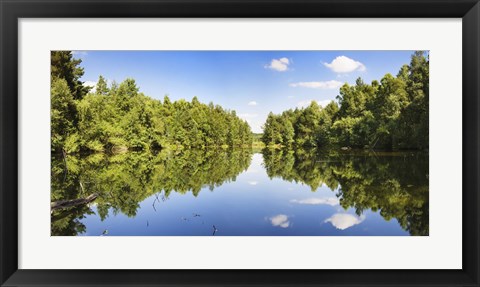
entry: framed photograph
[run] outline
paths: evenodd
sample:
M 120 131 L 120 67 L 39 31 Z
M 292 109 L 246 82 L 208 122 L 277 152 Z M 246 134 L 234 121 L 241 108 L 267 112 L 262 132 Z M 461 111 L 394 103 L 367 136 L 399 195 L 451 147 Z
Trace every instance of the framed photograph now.
M 479 286 L 479 206 L 478 187 L 479 41 L 480 7 L 477 1 L 284 1 L 94 1 L 1 1 L 1 173 L 0 286 L 182 286 L 186 285 L 319 286 Z

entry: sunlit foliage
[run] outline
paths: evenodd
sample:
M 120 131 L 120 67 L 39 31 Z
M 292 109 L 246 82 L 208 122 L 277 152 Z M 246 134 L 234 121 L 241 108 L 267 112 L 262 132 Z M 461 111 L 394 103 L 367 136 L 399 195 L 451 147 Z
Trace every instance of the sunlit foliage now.
M 335 145 L 345 147 L 392 150 L 407 149 L 428 149 L 428 109 L 429 87 L 429 59 L 425 52 L 418 51 L 413 54 L 409 65 L 404 65 L 396 77 L 387 74 L 379 81 L 374 81 L 370 84 L 366 84 L 361 78 L 357 79 L 355 85 L 346 84 L 340 88 L 337 98 L 338 106 L 334 101 L 324 107 L 320 107 L 314 100 L 307 108 L 288 110 L 279 115 L 269 114 L 264 129 L 263 142 L 269 146 L 324 147 Z
M 195 97 L 189 102 L 183 99 L 173 102 L 165 95 L 163 102 L 142 94 L 134 79 L 127 79 L 119 84 L 114 82 L 109 86 L 104 77 L 100 76 L 94 93 L 90 93 L 79 79 L 83 74 L 83 69 L 79 67 L 81 60 L 72 58 L 71 52 L 63 51 L 61 52 L 52 52 L 51 65 L 52 74 L 51 97 L 52 151 L 71 153 L 86 151 L 96 152 L 122 150 L 156 150 L 163 148 L 183 149 L 190 148 L 241 147 L 251 146 L 253 139 L 249 124 L 238 117 L 234 111 L 226 110 L 212 103 L 207 105 L 202 103 Z

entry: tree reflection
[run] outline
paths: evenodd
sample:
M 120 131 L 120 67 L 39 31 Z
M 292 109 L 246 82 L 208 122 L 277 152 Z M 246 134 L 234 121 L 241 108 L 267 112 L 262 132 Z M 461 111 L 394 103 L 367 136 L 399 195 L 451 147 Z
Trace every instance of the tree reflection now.
M 378 211 L 384 219 L 389 220 L 393 218 L 397 219 L 402 228 L 412 235 L 428 235 L 429 229 L 428 159 L 428 154 L 407 152 L 403 153 L 390 153 L 386 154 L 362 152 L 358 153 L 350 152 L 346 153 L 334 151 L 300 150 L 279 150 L 265 149 L 263 153 L 264 163 L 269 178 L 279 177 L 287 181 L 301 183 L 308 185 L 315 192 L 321 185 L 325 185 L 335 193 L 340 200 L 340 205 L 345 209 L 354 208 L 359 216 L 366 210 Z
M 52 157 L 51 179 L 51 201 L 79 199 L 95 193 L 99 196 L 94 202 L 101 220 L 105 219 L 111 211 L 115 214 L 122 213 L 130 217 L 135 217 L 141 201 L 152 195 L 162 193 L 162 197 L 167 200 L 172 191 L 183 194 L 190 192 L 196 197 L 204 186 L 212 190 L 225 182 L 236 181 L 236 176 L 248 168 L 251 161 L 251 151 L 246 149 L 236 149 L 234 150 L 186 150 L 178 153 L 168 152 L 161 152 L 157 154 L 132 152 L 114 155 L 94 154 L 83 157 L 79 156 L 67 156 L 66 161 L 59 157 Z M 87 228 L 79 221 L 87 215 L 95 213 L 86 204 L 69 208 L 52 211 L 51 220 L 51 235 L 75 235 L 85 233 Z M 68 169 L 65 173 L 65 163 Z

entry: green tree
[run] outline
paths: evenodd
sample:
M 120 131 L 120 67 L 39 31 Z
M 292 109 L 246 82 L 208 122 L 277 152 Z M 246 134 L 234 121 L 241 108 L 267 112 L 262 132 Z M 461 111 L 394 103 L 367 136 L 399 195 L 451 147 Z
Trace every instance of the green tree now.
M 429 60 L 424 51 L 417 51 L 414 54 L 408 67 L 408 77 L 404 67 L 402 70 L 402 76 L 406 81 L 406 88 L 410 104 L 405 109 L 400 116 L 398 125 L 397 134 L 398 142 L 397 146 L 400 148 L 407 148 L 426 149 L 429 145 L 429 135 L 428 131 L 429 121 Z
M 316 101 L 312 101 L 308 107 L 303 110 L 301 114 L 298 118 L 295 124 L 296 144 L 299 146 L 304 146 L 313 147 L 317 146 L 317 134 L 319 133 L 321 110 L 321 108 Z
M 83 82 L 79 79 L 84 75 L 84 70 L 79 66 L 83 60 L 73 58 L 71 51 L 51 51 L 51 77 L 52 81 L 57 78 L 59 79 L 63 79 L 66 81 L 72 95 L 75 100 L 79 100 L 83 98 L 88 92 L 90 88 L 83 85 Z
M 51 147 L 52 151 L 58 151 L 62 150 L 68 137 L 72 134 L 76 132 L 76 104 L 67 84 L 66 80 L 59 78 L 54 78 L 51 83 Z
M 96 85 L 96 94 L 99 95 L 106 95 L 109 93 L 109 89 L 108 88 L 107 83 L 104 77 L 100 75 Z

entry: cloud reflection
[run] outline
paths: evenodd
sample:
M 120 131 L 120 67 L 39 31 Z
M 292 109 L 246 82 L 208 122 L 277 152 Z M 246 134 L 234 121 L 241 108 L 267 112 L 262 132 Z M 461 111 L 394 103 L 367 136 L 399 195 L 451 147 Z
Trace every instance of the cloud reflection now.
M 295 199 L 290 201 L 290 202 L 295 203 L 309 205 L 326 205 L 335 206 L 339 205 L 339 199 L 335 197 L 331 197 L 329 198 L 312 198 L 297 200 Z
M 336 228 L 342 230 L 344 230 L 353 226 L 359 224 L 365 220 L 365 216 L 363 215 L 359 217 L 349 214 L 341 213 L 337 213 L 332 216 L 324 221 L 325 222 L 329 222 Z
M 274 226 L 278 226 L 284 228 L 285 228 L 289 227 L 290 223 L 288 220 L 288 216 L 283 214 L 279 214 L 279 215 L 274 216 L 269 219 L 272 225 Z

